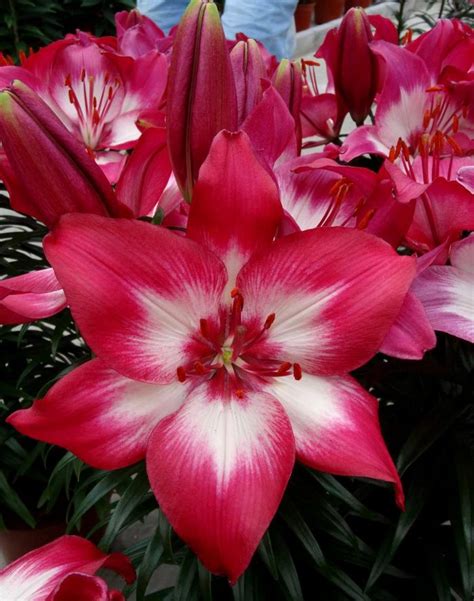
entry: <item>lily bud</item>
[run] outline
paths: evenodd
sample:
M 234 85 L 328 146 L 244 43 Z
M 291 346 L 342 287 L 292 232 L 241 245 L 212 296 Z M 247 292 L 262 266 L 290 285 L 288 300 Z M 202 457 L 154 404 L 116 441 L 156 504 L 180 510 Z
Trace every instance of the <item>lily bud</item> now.
M 214 3 L 206 0 L 192 0 L 184 14 L 178 28 L 174 45 L 169 75 L 167 108 L 168 142 L 172 164 L 176 179 L 187 201 L 191 200 L 193 185 L 197 178 L 198 172 L 209 151 L 214 136 L 223 129 L 237 130 L 237 102 L 232 68 L 225 38 L 220 22 L 217 8 Z
M 341 97 L 355 122 L 359 125 L 363 123 L 369 112 L 375 96 L 377 83 L 376 60 L 368 45 L 373 39 L 369 20 L 362 8 L 352 8 L 346 13 L 338 30 L 334 30 L 328 34 L 323 44 L 317 54 L 325 59 L 332 78 L 336 94 Z
M 11 192 L 11 206 L 16 210 L 33 216 L 51 228 L 61 215 L 72 212 L 91 213 L 99 215 L 128 216 L 129 211 L 116 200 L 113 190 L 100 168 L 88 154 L 80 142 L 75 139 L 43 101 L 24 83 L 17 81 L 0 92 L 0 138 L 9 166 L 6 182 Z
M 293 62 L 287 59 L 283 59 L 280 63 L 272 78 L 272 84 L 281 95 L 295 121 L 295 129 L 298 152 L 301 148 L 302 137 L 301 120 L 300 115 L 303 85 L 303 81 L 301 67 L 299 63 Z
M 256 40 L 250 39 L 240 41 L 235 45 L 230 54 L 236 89 L 238 109 L 238 124 L 240 126 L 253 109 L 261 100 L 263 95 L 262 84 L 261 80 L 267 76 L 265 65 Z

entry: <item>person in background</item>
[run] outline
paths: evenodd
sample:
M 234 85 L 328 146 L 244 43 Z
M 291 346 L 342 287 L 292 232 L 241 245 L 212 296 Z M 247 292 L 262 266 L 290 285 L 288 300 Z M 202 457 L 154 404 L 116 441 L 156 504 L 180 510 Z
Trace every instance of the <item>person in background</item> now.
M 295 48 L 295 36 L 294 13 L 298 0 L 273 0 L 269 1 L 255 0 L 226 0 L 222 21 L 225 34 L 228 39 L 233 39 L 236 33 L 241 32 L 263 43 L 271 53 L 279 59 L 292 56 Z M 137 0 L 137 7 L 140 12 L 153 20 L 167 34 L 171 28 L 178 23 L 188 3 L 188 0 Z

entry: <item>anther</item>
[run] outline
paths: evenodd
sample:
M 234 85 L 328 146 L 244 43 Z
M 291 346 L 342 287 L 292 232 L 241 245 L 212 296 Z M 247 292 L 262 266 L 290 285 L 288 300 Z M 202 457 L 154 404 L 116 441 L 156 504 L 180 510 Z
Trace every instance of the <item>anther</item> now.
M 235 390 L 235 394 L 239 399 L 243 399 L 244 397 L 244 391 L 241 389 L 237 389 Z
M 81 69 L 80 78 L 81 82 L 84 82 L 86 74 L 85 68 L 83 68 Z
M 277 376 L 281 376 L 286 375 L 286 374 L 291 367 L 291 363 L 287 362 L 285 362 L 281 364 L 277 370 L 275 375 Z
M 181 366 L 180 365 L 177 369 L 177 376 L 179 381 L 181 382 L 185 382 L 186 378 L 186 374 L 185 369 Z
M 198 374 L 200 375 L 204 375 L 207 371 L 205 367 L 200 361 L 196 361 L 194 364 L 195 369 Z
M 200 330 L 203 337 L 207 339 L 209 336 L 209 327 L 207 319 L 202 318 L 201 320 L 200 318 Z
M 294 363 L 293 366 L 293 373 L 295 380 L 299 380 L 298 381 L 302 379 L 302 370 L 300 364 L 296 363 Z
M 264 324 L 264 329 L 268 329 L 267 330 L 271 327 L 275 320 L 276 315 L 274 314 L 276 313 L 272 313 L 267 316 L 267 317 Z

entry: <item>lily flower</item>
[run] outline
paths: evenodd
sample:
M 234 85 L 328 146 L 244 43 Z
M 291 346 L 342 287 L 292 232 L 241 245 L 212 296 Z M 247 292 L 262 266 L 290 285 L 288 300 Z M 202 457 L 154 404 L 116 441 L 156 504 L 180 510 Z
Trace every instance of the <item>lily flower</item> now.
M 389 245 L 371 235 L 345 228 L 320 228 L 274 239 L 282 213 L 275 182 L 256 156 L 246 133 L 219 133 L 199 174 L 190 210 L 187 238 L 146 223 L 80 215 L 65 215 L 45 243 L 47 256 L 64 288 L 76 323 L 97 357 L 70 373 L 29 409 L 15 412 L 8 421 L 24 434 L 68 448 L 90 464 L 107 469 L 128 465 L 146 456 L 147 470 L 157 501 L 179 536 L 187 542 L 210 572 L 226 574 L 232 583 L 243 573 L 279 505 L 296 459 L 316 469 L 337 474 L 376 478 L 395 483 L 398 504 L 404 505 L 400 481 L 382 437 L 377 416 L 377 401 L 347 374 L 374 355 L 401 307 L 414 273 L 414 260 L 399 256 Z
M 94 575 L 100 568 L 107 568 L 119 574 L 129 583 L 135 581 L 135 572 L 128 558 L 120 553 L 104 554 L 89 541 L 77 536 L 62 536 L 54 541 L 24 555 L 0 571 L 0 598 L 6 601 L 69 601 L 73 599 L 79 601 L 125 601 L 125 597 L 118 590 L 109 590 L 105 582 Z
M 81 31 L 43 48 L 26 59 L 22 67 L 37 78 L 36 91 L 57 115 L 69 130 L 92 152 L 110 149 L 132 148 L 140 136 L 136 121 L 142 111 L 157 107 L 165 91 L 167 75 L 167 59 L 157 50 L 152 50 L 144 55 L 134 58 L 116 54 L 114 38 L 96 38 Z
M 449 256 L 451 265 L 432 265 L 420 273 L 414 281 L 412 288 L 423 306 L 428 320 L 435 330 L 448 333 L 474 343 L 474 235 L 472 235 L 451 245 Z

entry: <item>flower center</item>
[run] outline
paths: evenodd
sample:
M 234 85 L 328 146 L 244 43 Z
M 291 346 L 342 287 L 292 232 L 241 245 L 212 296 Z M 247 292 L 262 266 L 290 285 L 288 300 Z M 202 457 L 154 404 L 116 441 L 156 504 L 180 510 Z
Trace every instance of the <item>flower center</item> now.
M 109 73 L 97 78 L 93 75 L 87 75 L 85 69 L 83 68 L 80 75 L 79 81 L 73 81 L 70 73 L 65 79 L 65 85 L 68 89 L 69 101 L 74 107 L 78 116 L 79 128 L 85 144 L 90 150 L 94 150 L 99 144 L 107 115 L 109 112 L 121 83 L 118 78 L 113 79 Z
M 200 319 L 199 333 L 194 336 L 194 341 L 198 343 L 202 350 L 199 357 L 185 365 L 180 365 L 177 369 L 177 378 L 183 383 L 188 377 L 205 376 L 207 380 L 222 370 L 231 378 L 236 394 L 240 398 L 245 387 L 245 382 L 254 377 L 267 378 L 271 377 L 294 376 L 298 381 L 302 376 L 302 371 L 299 364 L 280 360 L 272 355 L 271 346 L 266 354 L 264 343 L 270 329 L 276 318 L 274 313 L 269 314 L 260 329 L 242 323 L 242 313 L 244 302 L 242 295 L 238 289 L 234 289 L 231 293 L 232 303 L 229 309 L 221 318 L 220 327 L 214 332 L 207 319 Z M 253 348 L 259 343 L 258 353 L 252 353 Z

